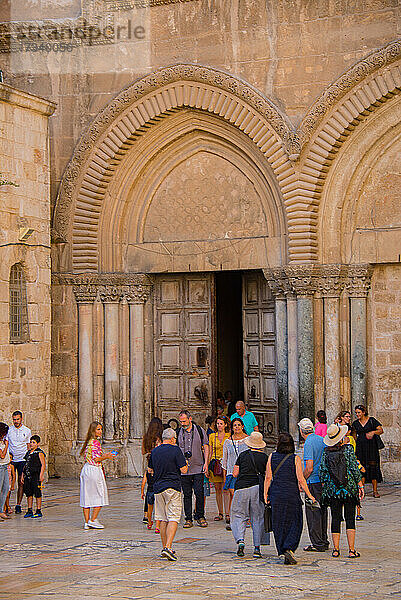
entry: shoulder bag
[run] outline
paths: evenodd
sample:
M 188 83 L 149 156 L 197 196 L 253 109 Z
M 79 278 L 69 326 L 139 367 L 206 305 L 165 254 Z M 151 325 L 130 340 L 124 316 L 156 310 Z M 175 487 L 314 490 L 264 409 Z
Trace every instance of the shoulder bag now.
M 214 446 L 214 458 L 210 461 L 209 466 L 209 471 L 211 471 L 212 472 L 214 476 L 221 476 L 223 475 L 223 471 L 222 467 L 221 462 L 218 458 L 217 460 L 216 452 L 216 448 L 218 439 L 217 437 L 217 433 L 215 433 Z

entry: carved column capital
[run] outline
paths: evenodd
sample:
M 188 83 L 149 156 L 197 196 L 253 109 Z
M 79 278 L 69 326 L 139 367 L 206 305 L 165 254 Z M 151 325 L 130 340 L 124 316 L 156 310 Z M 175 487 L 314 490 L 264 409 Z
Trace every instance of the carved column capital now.
M 148 299 L 150 295 L 151 291 L 151 286 L 149 285 L 135 284 L 137 285 L 124 286 L 123 292 L 125 298 L 129 304 L 144 304 Z
M 330 298 L 338 298 L 340 295 L 345 285 L 346 266 L 341 264 L 334 264 L 330 265 L 321 265 L 319 267 L 316 279 L 316 291 L 319 296 Z
M 98 293 L 100 300 L 104 303 L 115 303 L 120 301 L 122 297 L 123 293 L 122 287 L 117 285 L 99 285 L 98 289 Z
M 349 295 L 352 298 L 366 298 L 368 294 L 371 284 L 371 279 L 373 271 L 373 267 L 369 264 L 361 264 L 359 265 L 348 265 L 348 271 L 345 285 Z
M 316 290 L 316 280 L 318 273 L 317 265 L 298 265 L 294 266 L 286 266 L 284 269 L 289 281 L 290 285 L 297 297 L 303 297 L 313 296 Z
M 287 295 L 293 293 L 292 289 L 285 271 L 282 267 L 278 267 L 280 268 L 264 269 L 263 272 L 265 277 L 268 282 L 269 287 L 275 299 L 286 299 Z
M 97 286 L 90 283 L 81 283 L 83 284 L 73 285 L 73 290 L 77 304 L 89 304 L 94 302 L 97 296 Z

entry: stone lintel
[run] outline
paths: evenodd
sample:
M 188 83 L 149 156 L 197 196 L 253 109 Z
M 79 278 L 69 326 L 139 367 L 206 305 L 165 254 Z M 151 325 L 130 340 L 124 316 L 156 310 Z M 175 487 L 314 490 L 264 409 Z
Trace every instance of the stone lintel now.
M 98 296 L 103 303 L 114 302 L 118 302 L 124 299 L 129 303 L 139 304 L 144 303 L 148 300 L 152 287 L 152 282 L 148 276 L 141 274 L 107 273 L 93 274 L 67 274 L 55 273 L 52 277 L 52 283 L 62 285 L 72 286 L 77 302 L 94 302 Z

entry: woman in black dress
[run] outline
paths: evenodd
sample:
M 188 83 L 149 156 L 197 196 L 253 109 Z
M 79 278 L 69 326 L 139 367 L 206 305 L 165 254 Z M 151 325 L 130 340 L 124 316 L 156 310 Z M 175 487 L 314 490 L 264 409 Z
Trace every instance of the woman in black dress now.
M 368 412 L 366 407 L 362 405 L 358 405 L 355 410 L 357 418 L 351 426 L 356 433 L 356 455 L 359 460 L 366 471 L 364 478 L 364 482 L 372 483 L 374 497 L 379 498 L 380 496 L 377 490 L 377 484 L 382 482 L 382 476 L 380 468 L 380 458 L 378 445 L 380 437 L 378 438 L 383 432 L 383 426 L 373 417 L 369 417 Z
M 298 546 L 301 537 L 303 525 L 303 518 L 302 503 L 300 495 L 300 488 L 302 488 L 308 498 L 313 502 L 316 502 L 309 490 L 304 476 L 300 457 L 295 454 L 294 442 L 292 436 L 288 433 L 280 433 L 278 440 L 277 450 L 269 456 L 267 464 L 264 490 L 266 503 L 269 499 L 272 507 L 272 526 L 278 555 L 284 555 L 284 564 L 297 564 L 294 553 Z

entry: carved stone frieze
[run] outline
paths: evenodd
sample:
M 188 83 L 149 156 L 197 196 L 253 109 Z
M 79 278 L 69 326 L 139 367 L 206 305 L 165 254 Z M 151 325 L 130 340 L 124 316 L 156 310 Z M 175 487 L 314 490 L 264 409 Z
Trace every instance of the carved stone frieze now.
M 365 298 L 369 291 L 371 284 L 371 280 L 373 269 L 372 265 L 368 264 L 363 264 L 359 265 L 349 265 L 348 268 L 347 278 L 345 284 L 348 293 L 351 298 Z
M 77 304 L 82 303 L 86 304 L 94 302 L 97 296 L 97 286 L 90 283 L 86 284 L 73 285 L 73 290 Z
M 285 271 L 281 266 L 280 268 L 264 269 L 263 271 L 264 275 L 268 282 L 271 291 L 273 295 L 276 299 L 285 299 L 289 295 L 293 295 L 293 290 L 291 286 Z
M 77 302 L 87 303 L 94 302 L 97 297 L 103 302 L 118 302 L 124 298 L 128 303 L 143 303 L 147 301 L 150 296 L 152 288 L 152 281 L 147 275 L 139 274 L 110 273 L 90 274 L 76 274 L 53 273 L 52 278 L 52 283 L 62 285 L 72 286 Z
M 306 296 L 313 296 L 317 287 L 317 279 L 319 272 L 319 265 L 308 265 L 287 266 L 284 269 L 292 288 L 297 297 Z
M 382 67 L 391 64 L 400 58 L 401 54 L 401 39 L 396 39 L 382 48 L 373 52 L 355 64 L 330 86 L 328 87 L 312 106 L 300 124 L 298 131 L 299 141 L 302 147 L 310 138 L 313 132 L 320 121 L 332 106 L 337 102 L 355 86 L 377 70 Z
M 320 265 L 318 271 L 316 279 L 316 294 L 322 297 L 339 297 L 344 287 L 347 270 L 346 265 L 336 264 L 331 265 Z
M 124 296 L 126 300 L 129 304 L 141 304 L 145 303 L 148 299 L 150 295 L 151 291 L 151 286 L 147 285 L 136 285 L 132 286 L 128 286 L 127 288 L 124 288 Z

